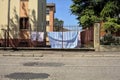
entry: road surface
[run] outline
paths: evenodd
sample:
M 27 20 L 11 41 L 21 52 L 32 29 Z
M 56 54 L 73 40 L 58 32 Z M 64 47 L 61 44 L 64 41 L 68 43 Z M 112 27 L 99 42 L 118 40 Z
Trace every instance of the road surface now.
M 54 55 L 54 58 L 53 56 L 37 57 L 31 57 L 11 56 L 2 56 L 1 54 L 0 59 L 0 80 L 120 80 L 120 56 L 91 56 L 71 57 L 73 56 L 67 57 L 62 57 Z

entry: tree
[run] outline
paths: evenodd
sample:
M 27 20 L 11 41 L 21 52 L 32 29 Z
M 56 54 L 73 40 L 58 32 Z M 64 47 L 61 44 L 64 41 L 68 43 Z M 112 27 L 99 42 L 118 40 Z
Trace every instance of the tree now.
M 101 16 L 102 17 L 103 17 L 105 23 L 104 23 L 103 27 L 106 31 L 110 33 L 119 31 L 120 29 L 120 19 L 119 18 L 120 10 L 119 6 L 120 8 L 120 1 L 118 0 L 113 1 L 111 0 L 112 1 L 109 0 L 106 4 L 102 10 L 100 14 Z
M 83 27 L 84 28 L 88 27 L 93 25 L 93 23 L 99 19 L 97 18 L 99 17 L 95 16 L 95 12 L 91 9 L 85 9 L 82 14 L 82 15 L 79 20 L 80 20 L 80 23 Z
M 118 16 L 120 12 L 120 7 L 119 9 L 120 5 L 120 0 L 113 0 L 115 1 L 111 0 L 72 0 L 73 3 L 70 7 L 72 14 L 76 15 L 80 25 L 82 25 L 83 28 L 89 27 L 95 23 L 93 22 L 104 20 L 102 21 L 106 21 L 106 20 L 108 17 L 113 18 L 118 17 Z
M 111 1 L 109 0 L 104 6 L 104 7 L 100 13 L 101 16 L 105 18 L 108 17 L 115 18 L 113 17 L 118 17 L 118 16 L 120 12 L 120 7 L 119 9 L 120 5 L 120 1 L 118 0 Z
M 73 14 L 76 15 L 78 20 L 79 20 L 79 24 L 80 24 L 84 27 L 82 28 L 90 27 L 92 24 L 93 26 L 93 24 L 98 18 L 97 12 L 98 14 L 100 11 L 98 9 L 94 10 L 97 3 L 95 0 L 72 0 L 73 2 L 73 3 L 70 7 Z
M 61 20 L 57 19 L 59 18 L 55 18 L 54 21 L 54 31 L 59 31 L 61 27 L 62 29 L 64 22 L 65 21 Z
M 116 18 L 107 18 L 107 21 L 103 24 L 105 25 L 103 25 L 105 30 L 110 33 L 119 31 L 120 29 L 120 25 L 118 23 L 118 19 Z

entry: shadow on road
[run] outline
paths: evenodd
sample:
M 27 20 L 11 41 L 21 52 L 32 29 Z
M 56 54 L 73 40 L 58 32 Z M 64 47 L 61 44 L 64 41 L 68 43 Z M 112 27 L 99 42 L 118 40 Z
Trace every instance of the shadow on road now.
M 51 75 L 44 73 L 12 73 L 8 75 L 5 75 L 5 78 L 13 79 L 18 80 L 16 79 L 23 80 L 36 79 L 44 79 L 49 77 Z
M 45 63 L 35 62 L 30 62 L 22 64 L 25 66 L 30 66 L 43 67 L 60 67 L 65 65 L 62 63 L 49 62 Z

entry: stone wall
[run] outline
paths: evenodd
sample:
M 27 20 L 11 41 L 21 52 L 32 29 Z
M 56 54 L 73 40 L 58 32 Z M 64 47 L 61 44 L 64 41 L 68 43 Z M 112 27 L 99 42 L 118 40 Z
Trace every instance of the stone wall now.
M 100 45 L 100 51 L 120 51 L 120 45 Z

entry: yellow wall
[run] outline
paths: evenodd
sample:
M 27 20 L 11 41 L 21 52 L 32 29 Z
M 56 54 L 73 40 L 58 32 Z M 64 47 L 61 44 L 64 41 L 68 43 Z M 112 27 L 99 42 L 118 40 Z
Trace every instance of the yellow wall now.
M 26 3 L 28 6 L 28 16 L 30 19 L 29 18 L 30 22 L 32 31 L 36 31 L 37 26 L 40 32 L 41 28 L 41 23 L 44 24 L 45 24 L 46 20 L 46 0 L 29 0 L 29 3 L 28 4 Z M 15 38 L 19 38 L 20 36 L 19 37 L 20 33 L 19 26 L 20 10 L 21 10 L 20 7 L 20 0 L 11 0 L 10 7 L 10 20 L 11 18 L 10 23 L 10 29 L 9 34 L 10 32 L 10 38 L 15 39 Z M 0 0 L 0 34 L 0 39 L 4 39 L 4 34 L 3 30 L 1 30 L 2 29 L 6 29 L 7 31 L 8 17 L 8 0 Z M 23 16 L 24 18 L 24 15 L 20 15 Z
M 19 0 L 11 0 L 10 5 L 10 20 L 11 18 L 9 26 L 10 30 L 10 32 L 9 33 L 11 38 L 17 38 L 18 36 L 17 35 L 19 32 L 18 28 L 19 30 L 18 26 L 20 25 L 18 23 L 19 19 L 18 21 L 19 17 Z M 1 29 L 3 29 L 7 30 L 8 20 L 8 0 L 0 0 L 0 34 L 0 39 L 4 39 L 4 31 L 2 30 Z
M 1 30 L 2 29 L 7 29 L 7 20 L 8 6 L 5 4 L 8 4 L 8 0 L 0 0 L 0 37 L 1 38 L 3 39 L 4 38 L 4 34 L 3 30 Z
M 50 21 L 50 15 L 46 15 L 46 21 Z M 50 30 L 50 26 L 46 25 L 46 31 L 49 32 Z
M 20 7 L 20 0 L 11 0 L 10 7 L 10 20 L 11 18 L 10 23 L 10 30 L 9 35 L 10 33 L 10 37 L 11 39 L 15 38 L 13 39 L 19 38 L 19 21 Z
M 37 20 L 38 16 L 37 18 L 38 14 L 37 12 L 38 12 L 37 8 L 37 4 L 38 0 L 29 0 L 29 5 L 28 3 L 29 7 L 29 15 L 31 27 L 32 31 L 36 31 L 37 25 Z
M 48 15 L 46 15 L 46 20 L 49 21 L 50 21 L 50 16 Z

